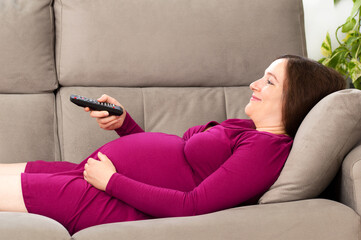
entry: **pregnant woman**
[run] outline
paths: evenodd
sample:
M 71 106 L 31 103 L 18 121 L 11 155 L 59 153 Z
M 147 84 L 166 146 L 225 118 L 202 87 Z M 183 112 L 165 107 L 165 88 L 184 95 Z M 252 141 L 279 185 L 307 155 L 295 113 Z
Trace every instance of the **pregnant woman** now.
M 52 218 L 64 225 L 71 234 L 87 227 L 107 223 L 166 217 L 185 216 L 204 214 L 240 205 L 253 204 L 262 196 L 277 179 L 289 154 L 295 134 L 304 117 L 317 102 L 330 93 L 343 89 L 346 85 L 343 77 L 334 71 L 306 58 L 287 55 L 276 60 L 267 68 L 263 77 L 250 85 L 253 94 L 245 110 L 250 120 L 229 119 L 220 123 L 213 121 L 206 124 L 189 128 L 182 137 L 163 133 L 144 132 L 126 111 L 120 116 L 108 116 L 108 112 L 85 109 L 98 123 L 101 128 L 116 131 L 120 137 L 102 146 L 79 164 L 67 162 L 51 162 L 39 161 L 16 164 L 0 164 L 0 211 L 18 211 L 38 214 Z M 104 95 L 98 101 L 107 102 L 121 106 L 119 102 L 110 96 Z

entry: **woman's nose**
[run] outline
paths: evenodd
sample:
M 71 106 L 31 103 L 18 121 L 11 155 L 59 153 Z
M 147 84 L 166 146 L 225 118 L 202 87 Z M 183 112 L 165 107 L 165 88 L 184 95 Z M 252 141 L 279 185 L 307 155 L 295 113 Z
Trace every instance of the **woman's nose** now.
M 253 91 L 259 91 L 259 87 L 257 83 L 258 83 L 258 80 L 253 82 L 250 84 L 250 89 Z

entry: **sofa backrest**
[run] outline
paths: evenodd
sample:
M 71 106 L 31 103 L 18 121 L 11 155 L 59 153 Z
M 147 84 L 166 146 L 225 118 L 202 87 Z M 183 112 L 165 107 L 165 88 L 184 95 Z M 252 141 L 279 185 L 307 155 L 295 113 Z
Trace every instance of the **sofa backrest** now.
M 228 118 L 245 118 L 244 107 L 248 102 L 251 94 L 248 85 L 262 76 L 265 69 L 278 55 L 287 54 L 306 55 L 306 49 L 303 20 L 302 0 L 277 0 L 271 1 L 251 0 L 231 0 L 226 2 L 219 0 L 168 1 L 150 0 L 93 0 L 89 1 L 81 0 L 3 0 L 0 4 L 0 100 L 13 102 L 11 106 L 0 106 L 0 111 L 8 113 L 0 118 L 1 129 L 0 145 L 3 156 L 2 161 L 20 162 L 41 159 L 49 161 L 60 160 L 80 162 L 99 146 L 117 137 L 116 133 L 99 129 L 95 121 L 79 108 L 69 102 L 69 95 L 74 93 L 96 98 L 105 93 L 117 98 L 138 123 L 147 131 L 159 131 L 180 135 L 189 127 L 212 120 L 222 121 Z M 23 150 L 18 152 L 19 146 L 23 146 Z
M 114 96 L 146 131 L 158 131 L 180 135 L 190 127 L 213 120 L 220 122 L 228 118 L 245 118 L 244 109 L 250 98 L 249 84 L 262 76 L 264 71 L 275 58 L 285 53 L 302 55 L 306 54 L 303 20 L 302 2 L 298 0 L 259 1 L 233 0 L 225 2 L 220 0 L 196 0 L 188 1 L 108 0 L 106 4 L 100 0 L 85 1 L 63 0 L 54 0 L 56 32 L 56 63 L 59 82 L 62 87 L 57 96 L 60 144 L 62 151 L 62 160 L 80 162 L 99 146 L 117 137 L 116 133 L 110 133 L 99 129 L 95 121 L 77 107 L 69 103 L 69 95 L 74 93 L 96 98 L 105 93 Z
M 52 0 L 33 0 L 29 1 L 25 0 L 1 0 L 0 5 L 0 93 L 41 93 L 55 90 L 58 86 L 54 58 L 54 48 L 55 42 Z
M 55 0 L 56 46 L 56 56 L 59 81 L 62 86 L 163 87 L 205 87 L 245 86 L 260 76 L 273 59 L 281 54 L 290 53 L 305 55 L 305 48 L 301 1 L 295 0 L 260 1 L 232 0 L 225 2 L 221 0 L 161 1 L 108 0 L 105 4 L 102 0 L 83 1 L 63 0 Z
M 0 104 L 0 146 L 1 162 L 21 162 L 42 159 L 51 161 L 60 160 L 59 147 L 57 132 L 55 97 L 53 91 L 58 88 L 58 84 L 55 66 L 54 49 L 55 45 L 53 4 L 53 0 L 0 0 L 0 101 L 4 104 Z

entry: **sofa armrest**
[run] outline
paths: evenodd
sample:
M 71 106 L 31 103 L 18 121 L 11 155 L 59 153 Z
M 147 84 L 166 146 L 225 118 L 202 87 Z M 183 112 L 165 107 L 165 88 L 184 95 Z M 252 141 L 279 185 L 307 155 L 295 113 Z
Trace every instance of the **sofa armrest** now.
M 342 170 L 338 180 L 340 185 L 340 189 L 338 189 L 339 194 L 338 199 L 341 202 L 352 208 L 360 215 L 361 213 L 361 143 L 351 151 L 346 157 L 343 162 L 342 166 Z
M 235 208 L 204 215 L 189 217 L 168 218 L 130 222 L 115 223 L 96 226 L 83 230 L 73 235 L 73 238 L 77 240 L 86 239 L 100 239 L 107 240 L 114 239 L 114 236 L 119 236 L 119 239 L 153 239 L 162 240 L 193 239 L 197 240 L 222 239 L 243 239 L 262 240 L 266 239 L 289 240 L 320 239 L 335 240 L 343 239 L 354 240 L 359 239 L 360 223 L 360 217 L 353 210 L 346 206 L 334 201 L 322 199 L 314 199 L 291 202 L 248 206 Z

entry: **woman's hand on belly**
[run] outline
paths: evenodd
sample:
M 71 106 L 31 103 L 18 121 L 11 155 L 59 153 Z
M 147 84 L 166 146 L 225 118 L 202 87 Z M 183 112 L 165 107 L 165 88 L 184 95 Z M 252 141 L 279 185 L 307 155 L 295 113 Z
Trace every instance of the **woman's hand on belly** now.
M 116 174 L 116 169 L 112 162 L 111 162 L 107 156 L 99 152 L 98 153 L 98 158 L 101 160 L 99 161 L 95 159 L 91 158 L 90 157 L 84 167 L 84 173 L 83 171 L 84 178 L 87 182 L 96 188 L 100 190 L 105 191 L 107 185 L 111 177 L 115 172 Z

